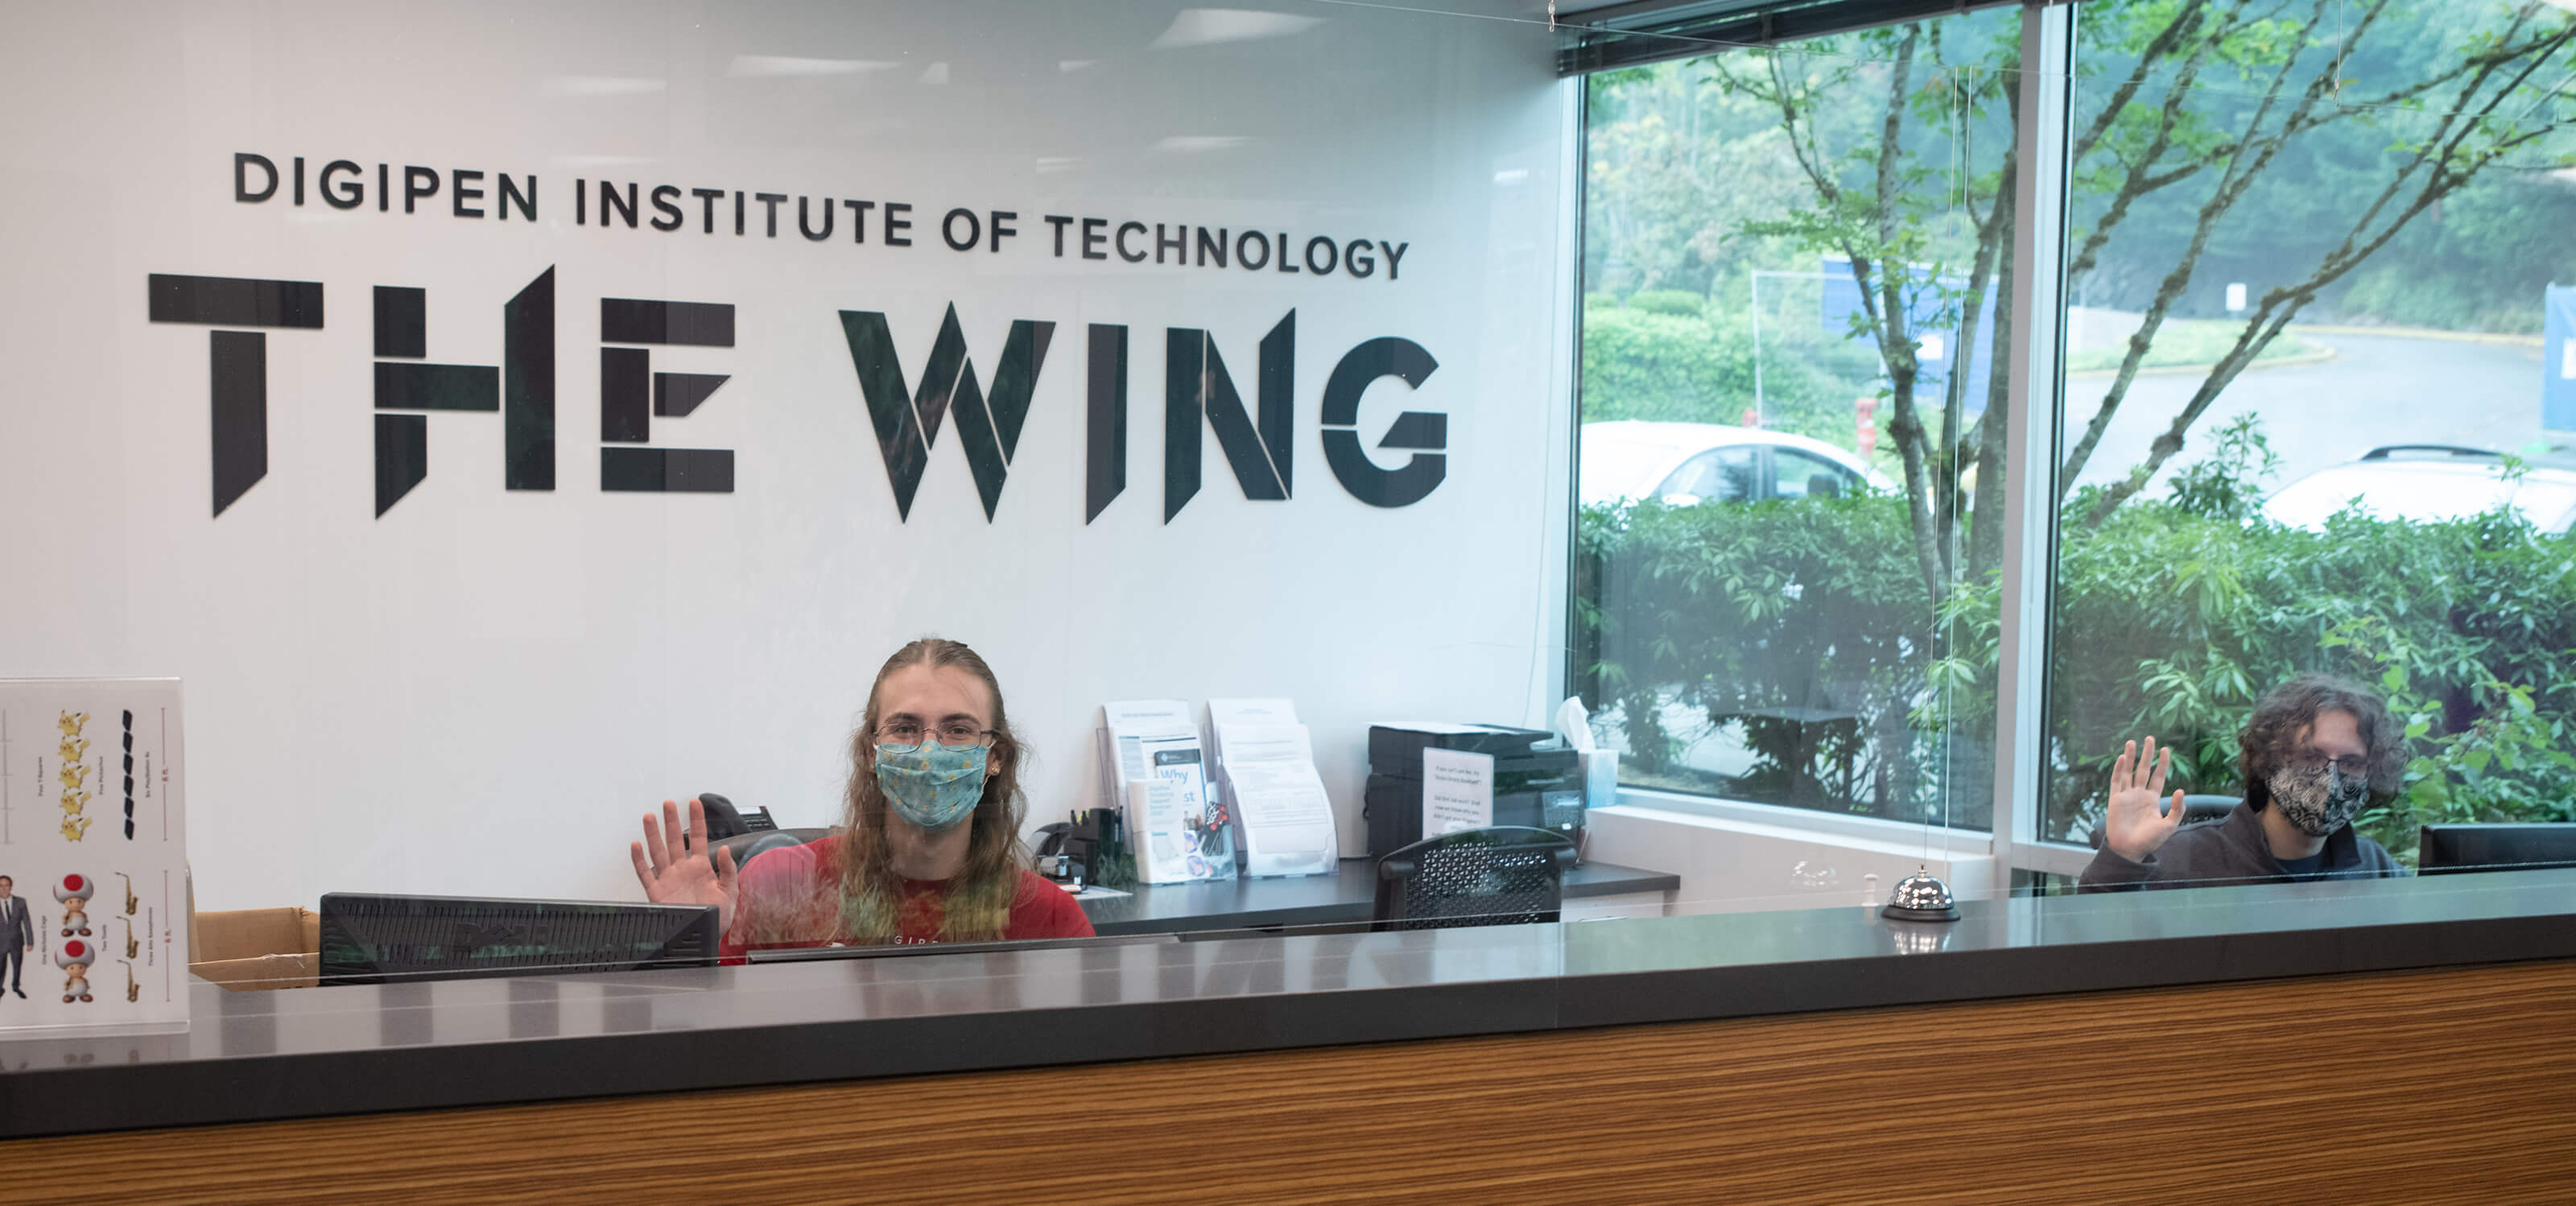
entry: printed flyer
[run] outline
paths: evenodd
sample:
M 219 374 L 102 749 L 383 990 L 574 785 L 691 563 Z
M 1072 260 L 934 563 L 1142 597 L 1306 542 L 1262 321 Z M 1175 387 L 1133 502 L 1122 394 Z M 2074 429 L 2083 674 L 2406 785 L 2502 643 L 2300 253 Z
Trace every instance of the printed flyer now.
M 188 1019 L 185 827 L 180 685 L 176 679 L 94 680 L 0 680 L 0 1036 L 100 1029 L 184 1029 Z

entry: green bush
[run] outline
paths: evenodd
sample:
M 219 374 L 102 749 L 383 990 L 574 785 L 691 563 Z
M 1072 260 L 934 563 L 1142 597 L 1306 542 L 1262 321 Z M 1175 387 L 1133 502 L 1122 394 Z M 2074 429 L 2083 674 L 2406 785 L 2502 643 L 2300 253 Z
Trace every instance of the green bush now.
M 1647 290 L 1631 295 L 1625 305 L 1649 313 L 1676 317 L 1697 318 L 1702 317 L 1706 308 L 1706 298 L 1701 294 L 1685 290 Z
M 1746 315 L 1723 312 L 1704 314 L 1696 293 L 1641 293 L 1624 306 L 1597 295 L 1586 298 L 1582 346 L 1583 418 L 1587 422 L 1629 419 L 1738 424 L 1756 400 L 1752 331 Z M 1866 392 L 1817 365 L 1815 356 L 1765 338 L 1761 385 L 1772 428 L 1810 436 L 1849 448 L 1856 440 L 1855 398 Z
M 2246 324 L 2229 320 L 2176 320 L 2162 324 L 2140 363 L 2143 369 L 2203 367 L 2215 364 L 2234 349 Z M 2065 360 L 2068 372 L 2114 372 L 2124 363 L 2129 347 L 2125 338 L 2115 345 L 2069 355 Z M 2255 356 L 2254 363 L 2312 355 L 2319 347 L 2286 331 L 2272 339 Z
M 1616 705 L 1628 724 L 1629 760 L 1640 778 L 1669 781 L 1677 736 L 1660 731 L 1663 707 L 1683 702 L 1705 715 L 1710 725 L 1730 727 L 1757 756 L 1750 774 L 1718 787 L 1738 797 L 1915 819 L 1943 795 L 1923 768 L 1934 764 L 1932 734 L 1908 720 L 1925 703 L 1933 624 L 1930 599 L 1914 566 L 1902 499 L 1865 497 L 1672 507 L 1655 501 L 1585 509 L 1580 528 L 1577 611 L 1585 646 L 1581 692 L 1596 709 Z
M 2235 739 L 2258 694 L 2305 670 L 2340 674 L 2380 689 L 2405 722 L 2412 756 L 2404 797 L 2359 819 L 2362 828 L 2411 862 L 2419 825 L 2439 821 L 2570 820 L 2576 773 L 2576 539 L 2544 535 L 2510 512 L 2426 525 L 2339 515 L 2320 533 L 2238 518 L 2243 500 L 2202 480 L 2170 502 L 2132 500 L 2097 530 L 2080 525 L 2089 495 L 2069 500 L 2056 585 L 2043 835 L 2081 843 L 2098 823 L 2108 768 L 2123 741 L 2153 734 L 2176 751 L 2177 788 L 2236 793 Z M 1996 589 L 1992 581 L 1956 589 L 1937 618 L 1910 554 L 1902 499 L 1876 497 L 1673 508 L 1651 502 L 1585 511 L 1578 560 L 1579 688 L 1589 703 L 1629 718 L 1631 757 L 1648 778 L 1666 770 L 1676 739 L 1660 730 L 1662 708 L 1682 702 L 1734 732 L 1756 759 L 1750 773 L 1711 788 L 1744 798 L 1911 818 L 1933 816 L 1945 796 L 1959 825 L 1985 823 L 1996 664 Z M 1943 758 L 1945 733 L 1961 741 Z
M 2576 762 L 2559 751 L 2576 715 L 2576 543 L 2543 535 L 2509 511 L 2429 525 L 2338 515 L 2321 534 L 2197 515 L 2176 506 L 2132 503 L 2093 533 L 2070 527 L 2059 576 L 2049 818 L 2052 837 L 2088 832 L 2098 818 L 2107 768 L 2121 740 L 2154 731 L 2174 745 L 2186 790 L 2236 793 L 2235 737 L 2256 696 L 2277 681 L 2306 670 L 2338 674 L 2378 688 L 2406 720 L 2415 756 L 2404 801 L 2363 817 L 2363 828 L 2411 861 L 2419 824 L 2437 821 L 2567 820 L 2576 789 Z

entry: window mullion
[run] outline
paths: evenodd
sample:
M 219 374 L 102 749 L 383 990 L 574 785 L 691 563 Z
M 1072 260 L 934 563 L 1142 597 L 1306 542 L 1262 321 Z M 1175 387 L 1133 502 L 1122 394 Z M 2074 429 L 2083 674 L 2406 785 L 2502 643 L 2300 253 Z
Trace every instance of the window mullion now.
M 2012 340 L 2016 355 L 2009 380 L 2001 581 L 1994 827 L 1997 854 L 2010 866 L 2024 866 L 2017 849 L 2040 844 L 2041 791 L 2046 768 L 2045 729 L 2052 551 L 2055 539 L 2067 213 L 2070 169 L 2070 94 L 2074 11 L 2070 6 L 2032 4 L 2024 9 L 2015 238 Z M 2032 852 L 2034 869 L 2053 869 L 2065 859 Z

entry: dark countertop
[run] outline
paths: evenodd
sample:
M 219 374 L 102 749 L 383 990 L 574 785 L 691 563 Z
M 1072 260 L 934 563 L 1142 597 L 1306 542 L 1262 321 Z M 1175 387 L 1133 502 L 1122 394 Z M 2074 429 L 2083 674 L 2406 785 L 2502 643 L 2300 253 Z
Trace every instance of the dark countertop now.
M 1375 885 L 1372 859 L 1344 859 L 1334 875 L 1242 879 L 1183 884 L 1137 885 L 1130 896 L 1090 899 L 1081 903 L 1098 934 L 1107 935 L 1321 925 L 1366 921 L 1373 915 Z M 1563 878 L 1563 897 L 1570 900 L 1631 893 L 1676 891 L 1679 876 L 1601 863 L 1584 863 L 1569 870 Z
M 2576 956 L 2576 870 L 1962 902 L 1963 922 L 1945 925 L 1885 921 L 1858 907 L 1427 931 L 1302 935 L 626 973 L 236 993 L 197 983 L 188 1034 L 0 1040 L 0 1136 L 37 1135 L 1489 1034 Z

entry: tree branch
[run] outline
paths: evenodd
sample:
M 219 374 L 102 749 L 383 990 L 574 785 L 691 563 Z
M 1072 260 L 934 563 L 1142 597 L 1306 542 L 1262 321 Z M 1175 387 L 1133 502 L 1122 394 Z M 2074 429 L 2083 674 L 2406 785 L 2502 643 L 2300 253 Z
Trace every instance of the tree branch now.
M 2221 358 L 2165 432 L 2151 444 L 2149 458 L 2097 498 L 2085 521 L 2088 527 L 2097 526 L 2126 499 L 2135 495 L 2182 446 L 2186 433 L 2243 370 L 2321 290 L 2355 269 L 2391 241 L 2412 219 L 2443 198 L 2462 189 L 2485 166 L 2515 148 L 2538 139 L 2558 128 L 2554 123 L 2506 137 L 2463 157 L 2463 145 L 2560 50 L 2576 38 L 2576 31 L 2562 31 L 2528 45 L 2539 51 L 2482 105 L 2470 110 L 2474 98 L 2509 59 L 2490 57 L 2476 69 L 2436 129 L 2359 218 L 2342 243 L 2322 260 L 2316 273 L 2296 287 L 2268 291 L 2229 353 Z M 2370 228 L 2411 179 L 2429 165 L 2425 180 L 2409 203 L 2374 234 Z
M 2061 491 L 2071 490 L 2120 405 L 2160 327 L 2190 279 L 2218 223 L 2281 148 L 2281 136 L 2243 138 L 2237 142 L 2212 197 L 2202 207 L 2185 253 L 2160 285 L 2112 383 L 2083 434 L 2069 452 L 2058 477 Z M 2297 67 L 2298 55 L 2286 56 L 2247 126 L 2249 133 L 2260 130 Z M 2294 123 L 2330 92 L 2337 77 L 2335 63 L 2329 63 L 2311 79 L 2285 125 Z M 2306 45 L 2323 21 L 2333 0 L 2316 0 L 2308 18 L 2291 45 Z M 2357 40 L 2385 7 L 2387 0 L 2376 0 L 2349 37 Z

